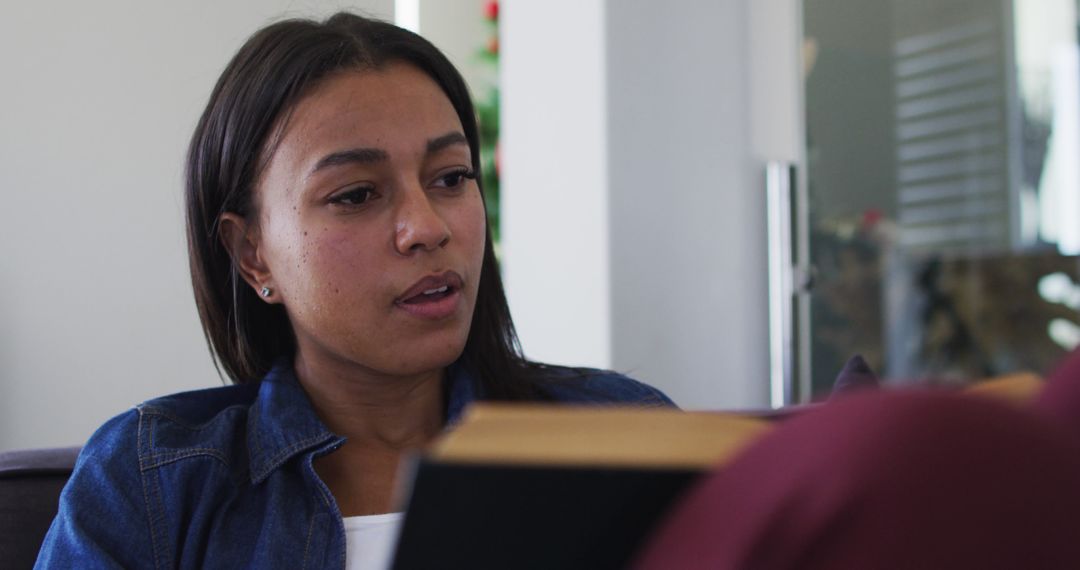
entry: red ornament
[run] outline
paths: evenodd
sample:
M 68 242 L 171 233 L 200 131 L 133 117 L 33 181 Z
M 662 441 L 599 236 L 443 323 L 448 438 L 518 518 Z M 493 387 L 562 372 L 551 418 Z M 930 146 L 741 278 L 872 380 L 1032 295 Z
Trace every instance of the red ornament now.
M 485 16 L 487 20 L 492 21 L 497 21 L 499 13 L 499 4 L 497 0 L 491 0 L 486 4 L 485 9 Z
M 492 37 L 488 43 L 487 48 L 486 48 L 489 53 L 493 55 L 498 55 L 499 51 L 499 44 L 498 37 Z
M 884 217 L 884 212 L 876 208 L 871 208 L 864 211 L 861 222 L 861 227 L 865 230 L 873 229 Z

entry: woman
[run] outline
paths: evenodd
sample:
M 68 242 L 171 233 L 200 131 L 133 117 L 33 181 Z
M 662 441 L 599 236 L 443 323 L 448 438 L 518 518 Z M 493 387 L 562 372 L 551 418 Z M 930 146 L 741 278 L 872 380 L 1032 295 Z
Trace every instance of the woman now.
M 661 392 L 616 374 L 542 366 L 525 360 L 518 349 L 488 232 L 479 183 L 478 137 L 472 105 L 460 75 L 437 49 L 417 35 L 385 23 L 342 13 L 322 23 L 295 19 L 271 25 L 252 36 L 222 73 L 192 139 L 187 170 L 187 216 L 191 272 L 201 319 L 214 359 L 237 385 L 155 399 L 106 423 L 85 446 L 39 557 L 39 567 L 258 567 L 317 568 L 386 563 L 396 521 L 391 496 L 401 455 L 425 445 L 456 420 L 465 404 L 480 399 L 671 405 Z

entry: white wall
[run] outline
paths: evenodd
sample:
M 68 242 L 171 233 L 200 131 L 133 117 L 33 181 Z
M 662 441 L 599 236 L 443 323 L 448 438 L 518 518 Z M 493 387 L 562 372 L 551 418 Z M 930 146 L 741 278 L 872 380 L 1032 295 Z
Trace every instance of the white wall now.
M 92 2 L 8 2 L 0 12 L 0 223 L 0 449 L 79 444 L 104 420 L 147 398 L 175 391 L 220 385 L 201 334 L 190 288 L 182 226 L 181 174 L 185 146 L 215 79 L 247 35 L 282 15 L 324 15 L 344 6 L 392 19 L 393 0 L 342 2 L 279 0 L 144 2 L 136 0 L 100 0 Z
M 609 98 L 611 237 L 614 366 L 665 389 L 677 401 L 688 407 L 732 407 L 762 403 L 767 373 L 764 349 L 767 340 L 764 188 L 757 181 L 749 155 L 746 2 L 689 2 L 677 10 L 659 10 L 645 2 L 608 2 Z
M 611 294 L 609 273 L 606 84 L 603 4 L 594 0 L 548 0 L 543 2 L 503 1 L 501 23 L 501 116 L 503 272 L 512 314 L 526 354 L 533 359 L 555 363 L 607 367 L 611 364 Z
M 613 368 L 654 384 L 687 408 L 757 407 L 767 405 L 768 381 L 764 166 L 766 159 L 793 158 L 801 144 L 798 127 L 798 4 L 789 0 L 708 0 L 672 4 L 640 0 L 530 2 L 509 0 L 503 10 L 504 163 L 505 270 L 511 305 L 527 355 L 537 359 Z

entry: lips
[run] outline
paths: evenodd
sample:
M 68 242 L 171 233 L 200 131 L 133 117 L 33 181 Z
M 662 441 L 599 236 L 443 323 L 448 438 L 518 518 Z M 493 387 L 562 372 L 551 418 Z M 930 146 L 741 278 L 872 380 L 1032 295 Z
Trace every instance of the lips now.
M 456 272 L 448 271 L 441 274 L 427 276 L 418 281 L 395 300 L 395 305 L 416 316 L 431 318 L 441 318 L 450 315 L 456 310 L 463 280 Z

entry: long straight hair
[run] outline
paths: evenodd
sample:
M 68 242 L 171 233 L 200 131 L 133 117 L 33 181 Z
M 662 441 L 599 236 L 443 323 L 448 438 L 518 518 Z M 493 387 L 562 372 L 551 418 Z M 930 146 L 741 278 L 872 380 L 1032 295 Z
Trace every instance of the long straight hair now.
M 280 358 L 294 355 L 296 344 L 292 328 L 283 307 L 262 302 L 241 277 L 219 234 L 219 221 L 223 213 L 232 212 L 244 217 L 253 215 L 252 189 L 274 145 L 275 127 L 285 120 L 298 101 L 328 76 L 344 70 L 375 70 L 395 61 L 414 65 L 438 83 L 455 109 L 471 149 L 473 170 L 480 173 L 479 137 L 473 104 L 462 76 L 436 47 L 416 34 L 384 22 L 347 13 L 337 13 L 323 22 L 297 19 L 278 22 L 256 32 L 239 50 L 218 80 L 193 135 L 187 159 L 186 186 L 187 237 L 194 294 L 204 333 L 216 365 L 238 384 L 259 381 Z M 546 397 L 534 379 L 543 367 L 528 362 L 522 354 L 511 319 L 488 228 L 477 297 L 471 327 L 461 359 L 482 384 L 478 386 L 489 399 L 517 400 Z

